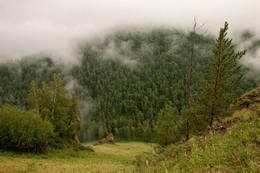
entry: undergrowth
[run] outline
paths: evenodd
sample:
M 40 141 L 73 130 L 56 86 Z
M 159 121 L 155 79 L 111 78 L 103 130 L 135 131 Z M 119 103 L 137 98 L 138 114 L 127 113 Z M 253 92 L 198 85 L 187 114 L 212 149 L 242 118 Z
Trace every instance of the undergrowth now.
M 259 119 L 260 111 L 260 105 L 254 104 L 248 108 L 235 112 L 232 117 L 225 118 L 222 122 L 222 125 L 227 127 L 226 133 L 222 134 L 213 131 L 209 134 L 205 136 L 195 136 L 184 144 L 175 144 L 165 147 L 159 147 L 155 148 L 156 154 L 149 153 L 145 153 L 136 157 L 137 170 L 140 172 L 260 172 L 260 123 Z

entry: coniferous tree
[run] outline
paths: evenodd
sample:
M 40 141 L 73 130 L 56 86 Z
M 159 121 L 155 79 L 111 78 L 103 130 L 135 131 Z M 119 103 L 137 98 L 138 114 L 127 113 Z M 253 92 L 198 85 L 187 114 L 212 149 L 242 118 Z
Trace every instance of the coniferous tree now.
M 162 145 L 167 145 L 176 141 L 180 138 L 183 121 L 182 117 L 181 116 L 180 117 L 177 109 L 173 107 L 171 100 L 168 104 L 166 104 L 165 108 L 161 110 L 159 114 L 158 113 L 158 118 L 156 126 L 156 138 L 158 143 Z
M 214 59 L 212 63 L 212 66 L 209 72 L 206 76 L 206 80 L 203 81 L 202 88 L 202 93 L 199 99 L 201 106 L 201 113 L 206 116 L 205 119 L 211 127 L 213 123 L 213 120 L 219 118 L 225 109 L 227 108 L 234 98 L 235 94 L 234 89 L 239 84 L 240 80 L 243 76 L 243 73 L 240 72 L 241 66 L 242 65 L 238 65 L 238 62 L 246 52 L 246 50 L 235 52 L 234 47 L 232 44 L 232 39 L 227 38 L 228 23 L 226 21 L 224 27 L 220 29 L 219 37 L 217 39 L 217 46 L 213 49 Z

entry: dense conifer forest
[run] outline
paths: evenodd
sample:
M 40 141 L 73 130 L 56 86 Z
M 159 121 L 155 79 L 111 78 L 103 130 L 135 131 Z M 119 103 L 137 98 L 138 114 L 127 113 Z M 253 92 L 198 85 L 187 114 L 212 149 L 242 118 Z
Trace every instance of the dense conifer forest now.
M 175 112 L 174 116 L 178 116 L 178 125 L 183 134 L 184 126 L 184 118 L 182 113 L 187 104 L 188 95 L 189 61 L 191 50 L 191 33 L 181 31 L 174 29 L 158 28 L 148 31 L 144 31 L 136 29 L 130 31 L 120 30 L 112 32 L 101 39 L 95 39 L 81 43 L 78 52 L 83 56 L 79 60 L 79 64 L 67 69 L 65 64 L 59 64 L 54 62 L 51 57 L 47 57 L 43 56 L 39 57 L 24 57 L 20 60 L 5 62 L 0 64 L 0 106 L 5 104 L 18 105 L 28 108 L 29 106 L 26 101 L 29 91 L 29 87 L 32 80 L 36 81 L 37 84 L 40 88 L 42 81 L 49 83 L 52 79 L 54 73 L 62 73 L 62 77 L 65 81 L 65 85 L 74 84 L 69 93 L 75 99 L 79 101 L 79 107 L 88 109 L 82 109 L 82 119 L 80 137 L 80 141 L 90 141 L 99 139 L 104 137 L 110 133 L 114 134 L 117 140 L 139 140 L 149 142 L 157 142 L 155 136 L 157 133 L 156 129 L 161 125 L 156 122 L 169 104 Z M 197 100 L 202 82 L 210 68 L 213 58 L 213 54 L 212 49 L 216 46 L 216 42 L 213 36 L 195 34 L 195 52 L 194 57 L 192 87 L 192 96 L 193 100 Z M 253 75 L 253 72 L 243 66 L 242 70 L 245 74 L 241 81 L 241 83 L 235 90 L 237 95 L 254 88 L 258 86 L 260 81 Z

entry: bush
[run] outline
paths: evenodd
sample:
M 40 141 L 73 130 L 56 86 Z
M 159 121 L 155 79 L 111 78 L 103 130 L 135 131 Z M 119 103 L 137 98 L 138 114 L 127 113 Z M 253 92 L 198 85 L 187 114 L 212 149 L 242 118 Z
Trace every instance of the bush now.
M 39 151 L 41 152 L 46 150 L 50 143 L 54 135 L 53 128 L 52 124 L 48 121 L 44 121 L 36 114 L 30 111 L 26 111 L 22 108 L 15 106 L 8 105 L 4 105 L 0 110 L 0 148 L 5 149 L 17 150 L 22 151 Z

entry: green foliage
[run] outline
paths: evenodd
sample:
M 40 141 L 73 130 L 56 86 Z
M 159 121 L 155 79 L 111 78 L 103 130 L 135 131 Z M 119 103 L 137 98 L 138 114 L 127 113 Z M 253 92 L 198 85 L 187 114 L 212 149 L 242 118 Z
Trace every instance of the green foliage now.
M 236 103 L 236 107 L 242 109 L 240 108 L 245 108 L 249 106 L 251 104 L 256 102 L 260 102 L 260 87 L 259 87 L 257 88 L 256 88 L 252 90 L 251 91 L 246 93 L 239 98 L 238 98 Z
M 246 99 L 241 99 L 243 100 L 238 101 L 236 106 L 239 108 L 248 107 L 252 102 L 252 100 L 245 98 Z
M 39 114 L 43 120 L 47 120 L 51 122 L 54 128 L 54 132 L 55 132 L 58 138 L 72 138 L 79 133 L 80 128 L 81 114 L 78 108 L 78 103 L 74 101 L 69 97 L 67 95 L 67 91 L 64 87 L 64 82 L 61 78 L 61 74 L 53 74 L 53 81 L 50 82 L 50 86 L 44 82 L 42 82 L 42 87 L 38 88 L 35 81 L 32 81 L 30 87 L 30 91 L 27 98 L 28 107 L 35 111 L 35 113 Z M 56 141 L 57 145 L 64 142 Z
M 54 64 L 51 58 L 47 57 L 25 57 L 20 60 L 13 61 L 2 63 L 0 65 L 0 106 L 7 104 L 17 105 L 24 106 L 26 105 L 25 98 L 28 94 L 30 82 L 34 79 L 38 85 L 42 81 L 49 82 L 52 78 L 52 74 L 55 73 L 61 72 L 61 69 L 59 65 Z
M 22 151 L 45 151 L 52 141 L 54 137 L 54 134 L 52 125 L 50 122 L 42 120 L 38 115 L 30 111 L 26 111 L 21 108 L 16 106 L 4 105 L 0 110 L 0 148 L 5 149 L 17 150 Z
M 96 42 L 89 42 L 82 45 L 81 50 L 83 57 L 80 66 L 76 67 L 71 71 L 73 75 L 84 89 L 83 93 L 93 99 L 92 106 L 87 116 L 84 116 L 81 136 L 81 140 L 88 141 L 99 139 L 99 131 L 98 127 L 102 127 L 106 130 L 115 134 L 115 138 L 127 140 L 125 139 L 139 140 L 146 140 L 150 138 L 153 142 L 155 138 L 149 136 L 155 132 L 155 124 L 158 118 L 158 114 L 170 100 L 175 108 L 180 112 L 187 104 L 188 90 L 187 91 L 189 69 L 188 65 L 191 47 L 190 42 L 192 34 L 187 34 L 177 30 L 161 29 L 154 29 L 148 32 L 133 31 L 127 32 L 122 31 L 105 36 L 104 41 Z M 212 49 L 217 45 L 212 37 L 196 35 L 196 50 L 194 55 L 192 95 L 195 102 L 199 94 L 202 78 L 209 70 L 213 57 Z M 242 92 L 257 87 L 257 81 L 249 76 L 247 76 L 239 89 L 234 90 Z M 127 131 L 127 127 L 132 130 Z
M 208 119 L 207 115 L 205 115 L 205 107 L 202 105 L 197 104 L 193 102 L 190 109 L 186 109 L 182 111 L 184 113 L 182 114 L 185 118 L 189 117 L 190 122 L 190 133 L 196 135 L 201 134 L 208 126 L 209 122 L 207 121 Z
M 238 111 L 231 117 L 226 118 L 222 123 L 223 126 L 230 126 L 224 135 L 214 131 L 204 137 L 192 136 L 194 137 L 182 145 L 177 143 L 163 148 L 157 148 L 156 154 L 150 153 L 146 153 L 137 157 L 137 165 L 140 172 L 259 172 L 260 170 L 259 166 L 260 158 L 259 159 L 260 151 L 259 145 L 260 135 L 259 113 L 256 111 L 260 109 L 260 105 L 252 105 L 251 110 L 245 109 L 241 111 Z
M 170 103 L 166 104 L 165 108 L 160 111 L 156 125 L 156 138 L 158 143 L 162 145 L 167 145 L 179 140 L 183 131 L 182 132 L 183 126 L 183 120 L 182 116 L 179 115 L 177 108 L 173 108 L 172 102 L 168 102 Z
M 214 119 L 218 119 L 229 106 L 231 103 L 237 96 L 234 89 L 238 86 L 243 74 L 240 69 L 241 69 L 241 65 L 238 65 L 238 62 L 246 52 L 245 50 L 240 52 L 235 52 L 234 44 L 232 46 L 232 39 L 227 38 L 228 23 L 226 22 L 223 28 L 220 29 L 219 37 L 217 39 L 217 45 L 213 50 L 214 58 L 212 62 L 212 66 L 209 72 L 206 76 L 206 80 L 203 81 L 202 88 L 202 94 L 200 95 L 199 102 L 202 108 L 201 110 L 205 120 L 211 127 Z
M 82 46 L 82 52 L 83 56 L 81 65 L 72 69 L 72 74 L 79 82 L 81 86 L 89 92 L 85 93 L 93 98 L 93 107 L 83 121 L 81 140 L 87 141 L 99 138 L 98 130 L 91 130 L 100 126 L 115 134 L 115 138 L 120 139 L 144 140 L 145 141 L 150 140 L 154 141 L 155 125 L 158 118 L 159 111 L 164 108 L 169 101 L 172 101 L 174 106 L 180 111 L 184 105 L 186 105 L 187 92 L 184 88 L 188 85 L 187 73 L 188 69 L 187 65 L 190 52 L 189 35 L 176 30 L 162 29 L 155 29 L 150 32 L 143 32 L 135 31 L 114 33 L 106 37 L 104 42 L 100 42 L 94 43 L 90 42 Z M 200 78 L 208 69 L 208 64 L 211 54 L 208 50 L 214 46 L 214 40 L 209 37 L 202 37 L 196 34 L 197 45 L 201 52 L 196 52 L 195 57 L 196 63 L 194 69 L 194 81 L 196 81 L 192 89 L 194 94 L 198 94 L 197 92 L 200 85 Z
M 81 141 L 85 141 L 98 140 L 102 136 L 111 132 L 115 134 L 115 139 L 130 140 L 137 140 L 154 141 L 155 125 L 158 118 L 158 114 L 170 100 L 180 113 L 187 103 L 188 69 L 188 64 L 191 48 L 190 41 L 192 34 L 172 29 L 157 28 L 146 32 L 136 30 L 115 32 L 105 36 L 103 41 L 90 41 L 81 45 L 79 52 L 83 55 L 79 66 L 75 66 L 66 72 L 65 80 L 73 76 L 80 86 L 73 95 L 73 97 L 84 101 L 83 108 L 88 107 L 87 111 L 82 112 L 84 118 L 82 123 L 80 137 Z M 50 57 L 33 57 L 33 56 L 14 61 L 0 64 L 0 106 L 7 103 L 14 105 L 28 106 L 38 114 L 41 114 L 42 118 L 50 121 L 54 121 L 53 117 L 52 88 L 49 81 L 53 81 L 53 73 L 60 73 L 64 67 L 54 63 Z M 201 77 L 209 70 L 211 61 L 213 56 L 211 51 L 217 44 L 211 36 L 195 35 L 196 43 L 193 68 L 193 81 L 192 91 L 193 99 L 196 101 L 199 94 L 199 88 L 201 85 Z M 259 85 L 259 77 L 248 72 L 242 80 L 240 87 L 234 90 L 243 93 Z M 29 91 L 30 82 L 35 81 L 35 87 L 39 93 L 36 100 L 31 94 L 32 102 L 27 104 L 26 96 L 33 91 Z M 64 130 L 64 123 L 60 122 L 55 131 L 60 131 L 61 135 L 65 135 Z M 67 110 L 55 108 L 58 115 Z M 72 126 L 78 127 L 78 120 L 74 118 Z M 67 134 L 73 133 L 73 130 L 68 130 Z M 67 107 L 73 109 L 72 104 Z M 56 119 L 63 119 L 60 115 Z M 245 73 L 250 69 L 244 69 Z M 59 107 L 58 102 L 55 107 Z
M 67 136 L 68 132 L 68 124 L 67 124 L 69 120 L 68 111 L 70 99 L 66 96 L 67 92 L 65 88 L 64 87 L 64 81 L 60 78 L 61 74 L 54 74 L 53 77 L 53 82 L 52 80 L 50 84 L 50 88 L 52 95 L 51 94 L 51 99 L 49 102 L 50 106 L 49 107 L 50 113 L 51 111 L 51 115 L 52 116 L 48 117 L 49 121 L 53 124 L 54 128 L 54 130 L 60 137 L 64 137 Z

